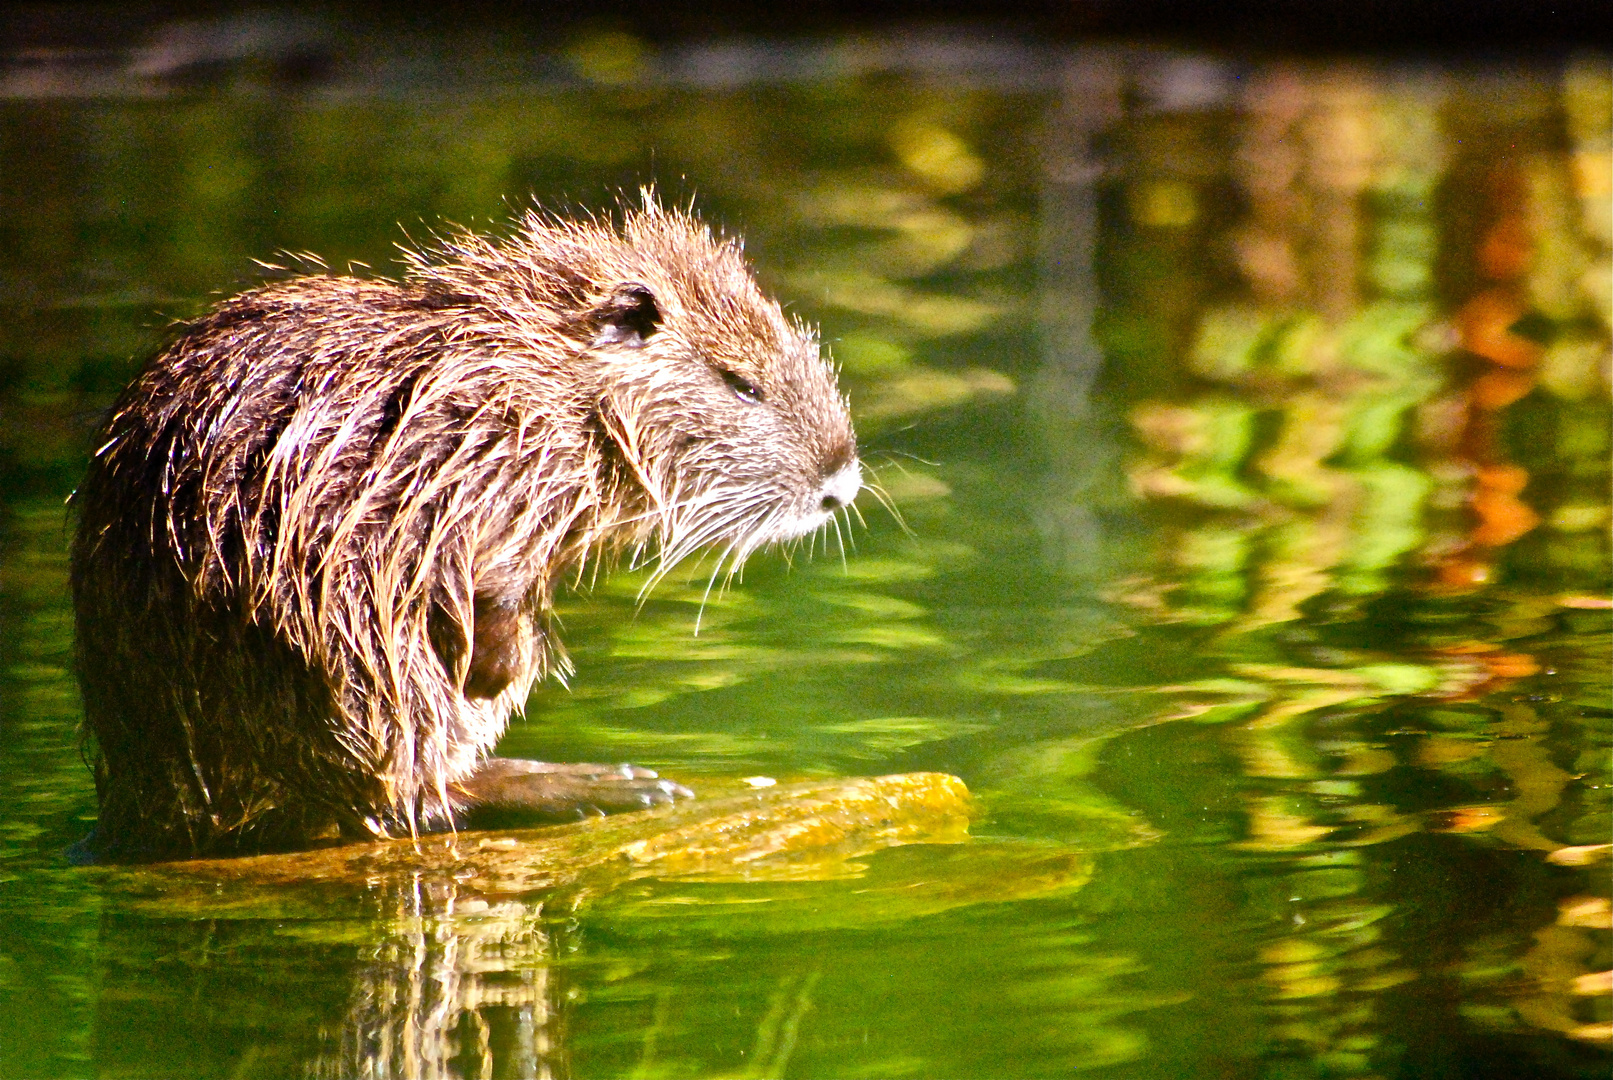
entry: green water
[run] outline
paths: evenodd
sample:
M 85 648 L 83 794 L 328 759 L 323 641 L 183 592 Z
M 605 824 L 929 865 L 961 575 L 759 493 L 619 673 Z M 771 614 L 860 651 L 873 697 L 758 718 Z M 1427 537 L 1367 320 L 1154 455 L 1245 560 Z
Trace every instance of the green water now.
M 1130 52 L 1037 53 L 1015 80 L 839 66 L 713 87 L 645 74 L 648 60 L 610 37 L 572 51 L 573 77 L 382 88 L 280 87 L 256 77 L 157 94 L 0 99 L 0 1077 L 141 1076 L 1355 1077 L 1606 1076 L 1613 1003 L 1594 977 L 1612 966 L 1607 845 L 1613 833 L 1609 492 L 1609 67 L 1604 57 L 1527 68 L 1238 63 Z M 640 880 L 591 893 L 496 895 L 448 875 L 194 893 L 69 865 L 63 853 L 94 821 L 94 794 L 76 745 L 63 500 L 80 475 L 98 415 L 174 318 L 194 314 L 286 249 L 391 272 L 394 244 L 439 222 L 498 223 L 529 193 L 548 206 L 600 207 L 649 180 L 745 240 L 765 284 L 821 328 L 853 401 L 865 458 L 900 518 L 864 494 L 861 525 L 791 560 L 761 557 L 720 597 L 692 567 L 639 606 L 633 574 L 568 599 L 562 611 L 575 679 L 540 688 L 499 752 L 555 760 L 633 760 L 695 785 L 943 770 L 966 780 L 981 808 L 971 845 L 896 848 L 800 881 Z M 1081 869 L 1042 881 L 1016 852 L 1052 853 Z

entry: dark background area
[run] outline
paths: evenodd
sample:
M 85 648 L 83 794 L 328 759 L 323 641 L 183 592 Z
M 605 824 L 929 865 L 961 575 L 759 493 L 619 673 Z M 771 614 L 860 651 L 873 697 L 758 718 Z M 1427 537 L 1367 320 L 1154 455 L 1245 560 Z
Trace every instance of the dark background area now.
M 1613 15 L 1606 0 L 1220 0 L 1212 3 L 1175 0 L 1027 0 L 1015 3 L 972 3 L 965 0 L 884 0 L 868 4 L 839 0 L 796 0 L 787 4 L 716 0 L 695 4 L 634 0 L 600 3 L 550 2 L 520 3 L 474 0 L 450 5 L 418 2 L 249 4 L 233 3 L 21 4 L 0 15 L 0 41 L 7 52 L 39 48 L 117 48 L 151 24 L 238 12 L 294 9 L 342 24 L 415 30 L 497 29 L 527 38 L 536 49 L 554 45 L 580 27 L 607 25 L 657 41 L 717 35 L 790 36 L 864 29 L 875 31 L 913 22 L 984 25 L 1064 39 L 1129 39 L 1224 49 L 1320 53 L 1453 51 L 1563 51 L 1613 42 Z

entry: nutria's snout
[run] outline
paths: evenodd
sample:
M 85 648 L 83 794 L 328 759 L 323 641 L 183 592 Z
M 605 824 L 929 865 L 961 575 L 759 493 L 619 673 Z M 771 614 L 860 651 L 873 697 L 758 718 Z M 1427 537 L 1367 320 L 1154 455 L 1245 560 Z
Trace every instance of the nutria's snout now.
M 652 582 L 687 556 L 710 550 L 731 577 L 755 551 L 827 528 L 863 486 L 850 414 L 816 334 L 760 292 L 736 243 L 649 198 L 618 225 L 529 215 L 503 239 L 458 232 L 410 256 L 401 282 L 319 274 L 278 282 L 223 301 L 154 357 L 116 406 L 74 504 L 80 518 L 71 558 L 80 676 L 100 807 L 98 850 L 142 857 L 301 844 L 334 828 L 353 836 L 394 835 L 454 823 L 481 806 L 571 814 L 638 807 L 688 794 L 646 770 L 514 763 L 486 757 L 537 679 L 568 667 L 552 616 L 556 592 L 620 554 L 659 552 Z
M 854 458 L 846 464 L 838 468 L 826 477 L 822 484 L 821 511 L 830 514 L 851 504 L 862 487 L 860 463 Z

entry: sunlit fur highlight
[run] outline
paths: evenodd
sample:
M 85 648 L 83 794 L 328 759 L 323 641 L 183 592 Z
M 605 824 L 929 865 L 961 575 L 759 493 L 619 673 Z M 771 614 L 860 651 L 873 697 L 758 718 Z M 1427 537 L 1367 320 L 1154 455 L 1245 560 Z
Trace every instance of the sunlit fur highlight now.
M 80 491 L 72 576 L 86 727 L 101 807 L 96 843 L 115 856 L 298 845 L 337 826 L 346 835 L 386 835 L 445 823 L 452 789 L 487 754 L 538 678 L 570 667 L 549 619 L 556 590 L 625 553 L 658 554 L 657 576 L 688 555 L 715 546 L 731 572 L 755 549 L 820 529 L 833 515 L 820 504 L 824 478 L 856 458 L 847 408 L 814 335 L 760 293 L 735 243 L 649 198 L 620 222 L 560 220 L 531 212 L 502 240 L 459 231 L 408 255 L 402 282 L 316 274 L 267 285 L 228 299 L 182 329 L 117 402 Z M 505 686 L 493 697 L 468 692 L 476 627 L 507 617 Z M 660 325 L 642 340 L 612 328 L 612 302 L 626 284 L 652 293 Z M 742 400 L 722 373 L 756 387 L 762 403 Z

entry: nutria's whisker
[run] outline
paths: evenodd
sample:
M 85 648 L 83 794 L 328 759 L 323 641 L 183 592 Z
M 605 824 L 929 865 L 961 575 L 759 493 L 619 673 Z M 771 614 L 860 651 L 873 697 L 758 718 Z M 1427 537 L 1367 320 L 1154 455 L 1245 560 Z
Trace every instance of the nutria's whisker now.
M 711 574 L 708 579 L 697 613 L 693 634 L 698 637 L 705 609 L 713 587 L 722 569 L 724 560 L 729 557 L 734 550 L 734 546 L 731 542 L 723 548 L 717 557 Z M 724 591 L 719 588 L 718 597 L 720 603 Z
M 853 527 L 852 517 L 855 516 L 859 525 L 866 529 L 866 524 L 861 515 L 856 509 L 854 504 L 848 504 L 839 511 L 844 518 L 845 528 L 845 539 L 853 553 L 857 553 L 856 538 L 856 531 Z
M 849 571 L 846 558 L 844 538 L 842 534 L 838 517 L 831 514 L 829 521 L 833 526 L 836 537 L 843 568 L 843 571 Z
M 918 455 L 903 451 L 890 449 L 883 449 L 875 452 L 887 459 L 883 464 L 887 466 L 902 467 L 893 459 L 898 456 L 905 457 L 931 467 L 940 467 L 940 462 L 924 458 Z M 876 468 L 881 466 L 870 465 L 870 468 Z
M 916 533 L 907 524 L 894 500 L 876 476 L 870 476 L 865 486 L 876 498 L 892 517 L 904 534 L 911 539 L 917 539 Z
M 720 492 L 698 501 L 691 500 L 685 505 L 695 508 L 716 508 L 720 512 L 695 523 L 663 547 L 658 565 L 639 591 L 640 605 L 656 585 L 682 561 L 719 537 L 735 535 L 737 523 L 751 512 L 751 505 L 759 501 L 752 493 L 738 490 Z

